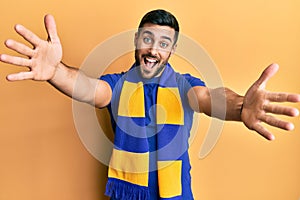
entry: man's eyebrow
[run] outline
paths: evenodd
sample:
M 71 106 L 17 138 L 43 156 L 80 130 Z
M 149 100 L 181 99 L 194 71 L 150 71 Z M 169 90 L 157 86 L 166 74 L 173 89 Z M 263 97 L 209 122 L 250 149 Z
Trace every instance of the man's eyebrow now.
M 150 31 L 146 30 L 142 32 L 142 34 L 146 34 L 155 35 Z
M 152 36 L 154 35 L 151 31 L 147 30 L 146 30 L 141 33 L 143 34 L 148 34 Z M 170 37 L 166 36 L 161 36 L 161 38 L 168 40 L 171 42 L 172 42 L 172 39 Z
M 162 38 L 170 41 L 171 43 L 172 41 L 172 39 L 171 38 L 166 36 L 162 36 Z

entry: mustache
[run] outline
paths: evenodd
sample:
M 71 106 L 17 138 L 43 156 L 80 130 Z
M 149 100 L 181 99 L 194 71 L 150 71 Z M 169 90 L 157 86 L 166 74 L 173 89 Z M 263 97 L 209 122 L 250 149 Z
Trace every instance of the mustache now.
M 143 54 L 142 56 L 143 58 L 147 57 L 152 58 L 158 60 L 160 59 L 158 57 L 151 54 Z

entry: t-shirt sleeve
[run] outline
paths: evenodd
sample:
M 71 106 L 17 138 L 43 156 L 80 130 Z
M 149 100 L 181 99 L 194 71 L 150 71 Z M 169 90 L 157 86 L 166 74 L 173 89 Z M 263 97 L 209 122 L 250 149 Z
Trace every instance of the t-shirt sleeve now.
M 109 74 L 103 75 L 100 77 L 99 78 L 99 79 L 104 81 L 108 83 L 110 86 L 113 92 L 113 88 L 114 89 L 116 84 L 120 79 L 123 75 L 125 73 L 120 73 L 118 74 Z
M 188 82 L 189 86 L 189 87 L 202 86 L 206 86 L 204 81 L 203 81 L 199 78 L 192 76 L 189 74 L 183 74 L 183 77 L 184 75 L 186 81 Z

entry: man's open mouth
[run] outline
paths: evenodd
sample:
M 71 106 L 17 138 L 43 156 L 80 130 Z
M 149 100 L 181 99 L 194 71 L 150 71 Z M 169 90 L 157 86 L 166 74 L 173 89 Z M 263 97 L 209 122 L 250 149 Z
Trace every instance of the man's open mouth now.
M 146 67 L 150 69 L 152 69 L 158 62 L 159 61 L 155 58 L 148 57 L 144 57 L 144 62 Z

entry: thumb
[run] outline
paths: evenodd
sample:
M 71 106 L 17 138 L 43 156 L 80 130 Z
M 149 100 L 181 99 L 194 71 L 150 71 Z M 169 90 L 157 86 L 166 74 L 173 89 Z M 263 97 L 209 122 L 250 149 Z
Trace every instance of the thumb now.
M 56 24 L 53 16 L 49 14 L 47 14 L 44 18 L 44 22 L 46 30 L 48 34 L 48 39 L 53 43 L 60 43 L 59 36 L 58 38 Z
M 279 65 L 275 63 L 270 65 L 262 72 L 262 73 L 258 80 L 255 83 L 258 87 L 264 89 L 266 86 L 267 82 L 271 77 L 275 75 L 279 68 Z

